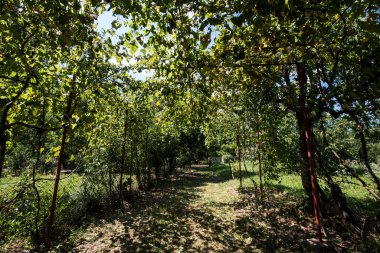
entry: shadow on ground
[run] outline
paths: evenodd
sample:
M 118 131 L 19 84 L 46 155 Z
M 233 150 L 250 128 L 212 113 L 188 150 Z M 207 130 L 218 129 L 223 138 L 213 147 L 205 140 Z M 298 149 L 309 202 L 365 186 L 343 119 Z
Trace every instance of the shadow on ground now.
M 177 178 L 166 182 L 164 187 L 147 193 L 141 192 L 124 212 L 118 214 L 117 217 L 109 217 L 105 219 L 104 223 L 114 223 L 118 228 L 116 232 L 111 235 L 107 236 L 101 231 L 94 236 L 88 238 L 75 250 L 80 251 L 94 252 L 97 251 L 106 251 L 104 247 L 97 245 L 92 243 L 100 240 L 100 244 L 105 244 L 115 245 L 115 251 L 128 252 L 206 252 L 219 251 L 230 252 L 230 249 L 238 249 L 239 245 L 236 245 L 234 238 L 226 233 L 229 229 L 225 221 L 214 215 L 212 211 L 196 204 L 200 196 L 201 191 L 200 187 L 210 184 L 216 184 L 229 179 L 214 174 L 225 169 L 225 168 L 215 167 L 214 171 L 207 168 L 194 168 L 185 172 L 180 174 Z
M 140 192 L 133 202 L 123 211 L 117 213 L 112 210 L 112 214 L 106 215 L 104 219 L 85 235 L 79 246 L 72 250 L 79 252 L 340 252 L 351 251 L 350 245 L 344 245 L 344 239 L 337 243 L 324 246 L 309 243 L 309 239 L 315 238 L 315 228 L 312 216 L 305 215 L 301 202 L 288 196 L 277 189 L 272 191 L 260 201 L 257 193 L 253 189 L 249 189 L 239 195 L 236 201 L 230 202 L 222 199 L 207 203 L 204 198 L 204 190 L 211 187 L 213 191 L 223 189 L 218 195 L 232 194 L 224 190 L 228 187 L 217 188 L 218 184 L 234 182 L 225 177 L 227 168 L 225 167 L 193 168 L 179 174 L 177 178 L 168 181 L 164 187 L 147 193 Z

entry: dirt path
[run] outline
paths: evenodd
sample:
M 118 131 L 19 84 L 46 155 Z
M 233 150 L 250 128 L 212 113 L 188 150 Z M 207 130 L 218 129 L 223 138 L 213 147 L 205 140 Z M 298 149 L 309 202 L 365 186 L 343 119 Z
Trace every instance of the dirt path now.
M 84 232 L 74 251 L 79 252 L 299 252 L 310 251 L 306 238 L 313 237 L 309 220 L 299 218 L 299 213 L 294 206 L 287 207 L 276 204 L 276 199 L 281 199 L 281 194 L 272 198 L 267 204 L 255 205 L 252 199 L 248 200 L 248 194 L 239 194 L 237 190 L 238 184 L 237 180 L 228 180 L 221 170 L 210 168 L 195 168 L 182 174 L 163 188 L 145 194 L 135 201 L 124 211 L 110 214 L 105 218 L 89 226 Z M 289 220 L 288 213 L 292 216 Z

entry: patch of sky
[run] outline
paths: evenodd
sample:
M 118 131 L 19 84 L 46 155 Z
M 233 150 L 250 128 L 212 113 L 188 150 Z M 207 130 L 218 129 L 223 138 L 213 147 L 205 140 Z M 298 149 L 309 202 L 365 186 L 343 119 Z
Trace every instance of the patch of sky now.
M 117 44 L 122 40 L 125 35 L 131 31 L 125 24 L 126 19 L 122 16 L 116 15 L 111 11 L 106 11 L 99 15 L 96 21 L 97 29 L 98 33 L 105 34 L 105 38 L 110 38 L 113 45 Z M 115 57 L 111 58 L 110 62 L 114 64 L 118 64 L 124 67 L 129 67 L 128 73 L 136 80 L 145 80 L 150 77 L 154 76 L 154 70 L 147 70 L 147 69 L 139 71 L 133 68 L 137 65 L 136 57 L 138 53 L 142 48 L 138 43 L 137 53 L 134 56 L 127 59 L 123 58 L 121 62 L 118 62 Z M 117 21 L 121 26 L 114 30 L 113 23 L 115 27 Z

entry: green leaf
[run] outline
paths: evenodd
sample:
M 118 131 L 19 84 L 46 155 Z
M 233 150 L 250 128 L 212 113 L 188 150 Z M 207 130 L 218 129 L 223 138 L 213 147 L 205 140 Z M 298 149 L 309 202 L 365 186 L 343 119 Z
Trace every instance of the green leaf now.
M 52 150 L 53 152 L 53 157 L 58 157 L 61 149 L 61 146 L 59 146 L 57 147 Z
M 201 45 L 202 43 L 203 48 L 207 48 L 211 41 L 211 31 L 208 32 L 208 33 L 203 36 L 202 35 L 201 41 Z
M 120 23 L 116 20 L 115 20 L 111 23 L 112 27 L 112 28 L 117 29 L 118 29 L 123 25 Z
M 130 44 L 129 46 L 130 52 L 131 54 L 135 54 L 138 49 L 138 46 L 137 45 L 133 43 L 134 44 Z

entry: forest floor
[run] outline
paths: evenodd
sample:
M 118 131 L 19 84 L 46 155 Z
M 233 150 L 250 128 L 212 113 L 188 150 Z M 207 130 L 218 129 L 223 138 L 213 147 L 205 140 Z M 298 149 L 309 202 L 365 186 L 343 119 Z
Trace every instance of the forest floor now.
M 346 233 L 337 233 L 327 229 L 329 240 L 323 245 L 312 243 L 315 239 L 315 228 L 313 216 L 305 214 L 303 201 L 280 190 L 271 190 L 261 202 L 250 187 L 239 191 L 239 180 L 229 180 L 228 171 L 223 167 L 214 166 L 210 168 L 194 167 L 180 173 L 163 187 L 146 193 L 142 192 L 126 205 L 124 210 L 108 212 L 95 219 L 75 235 L 75 240 L 72 251 L 77 252 L 353 252 L 360 251 L 355 244 L 349 241 L 350 235 Z

